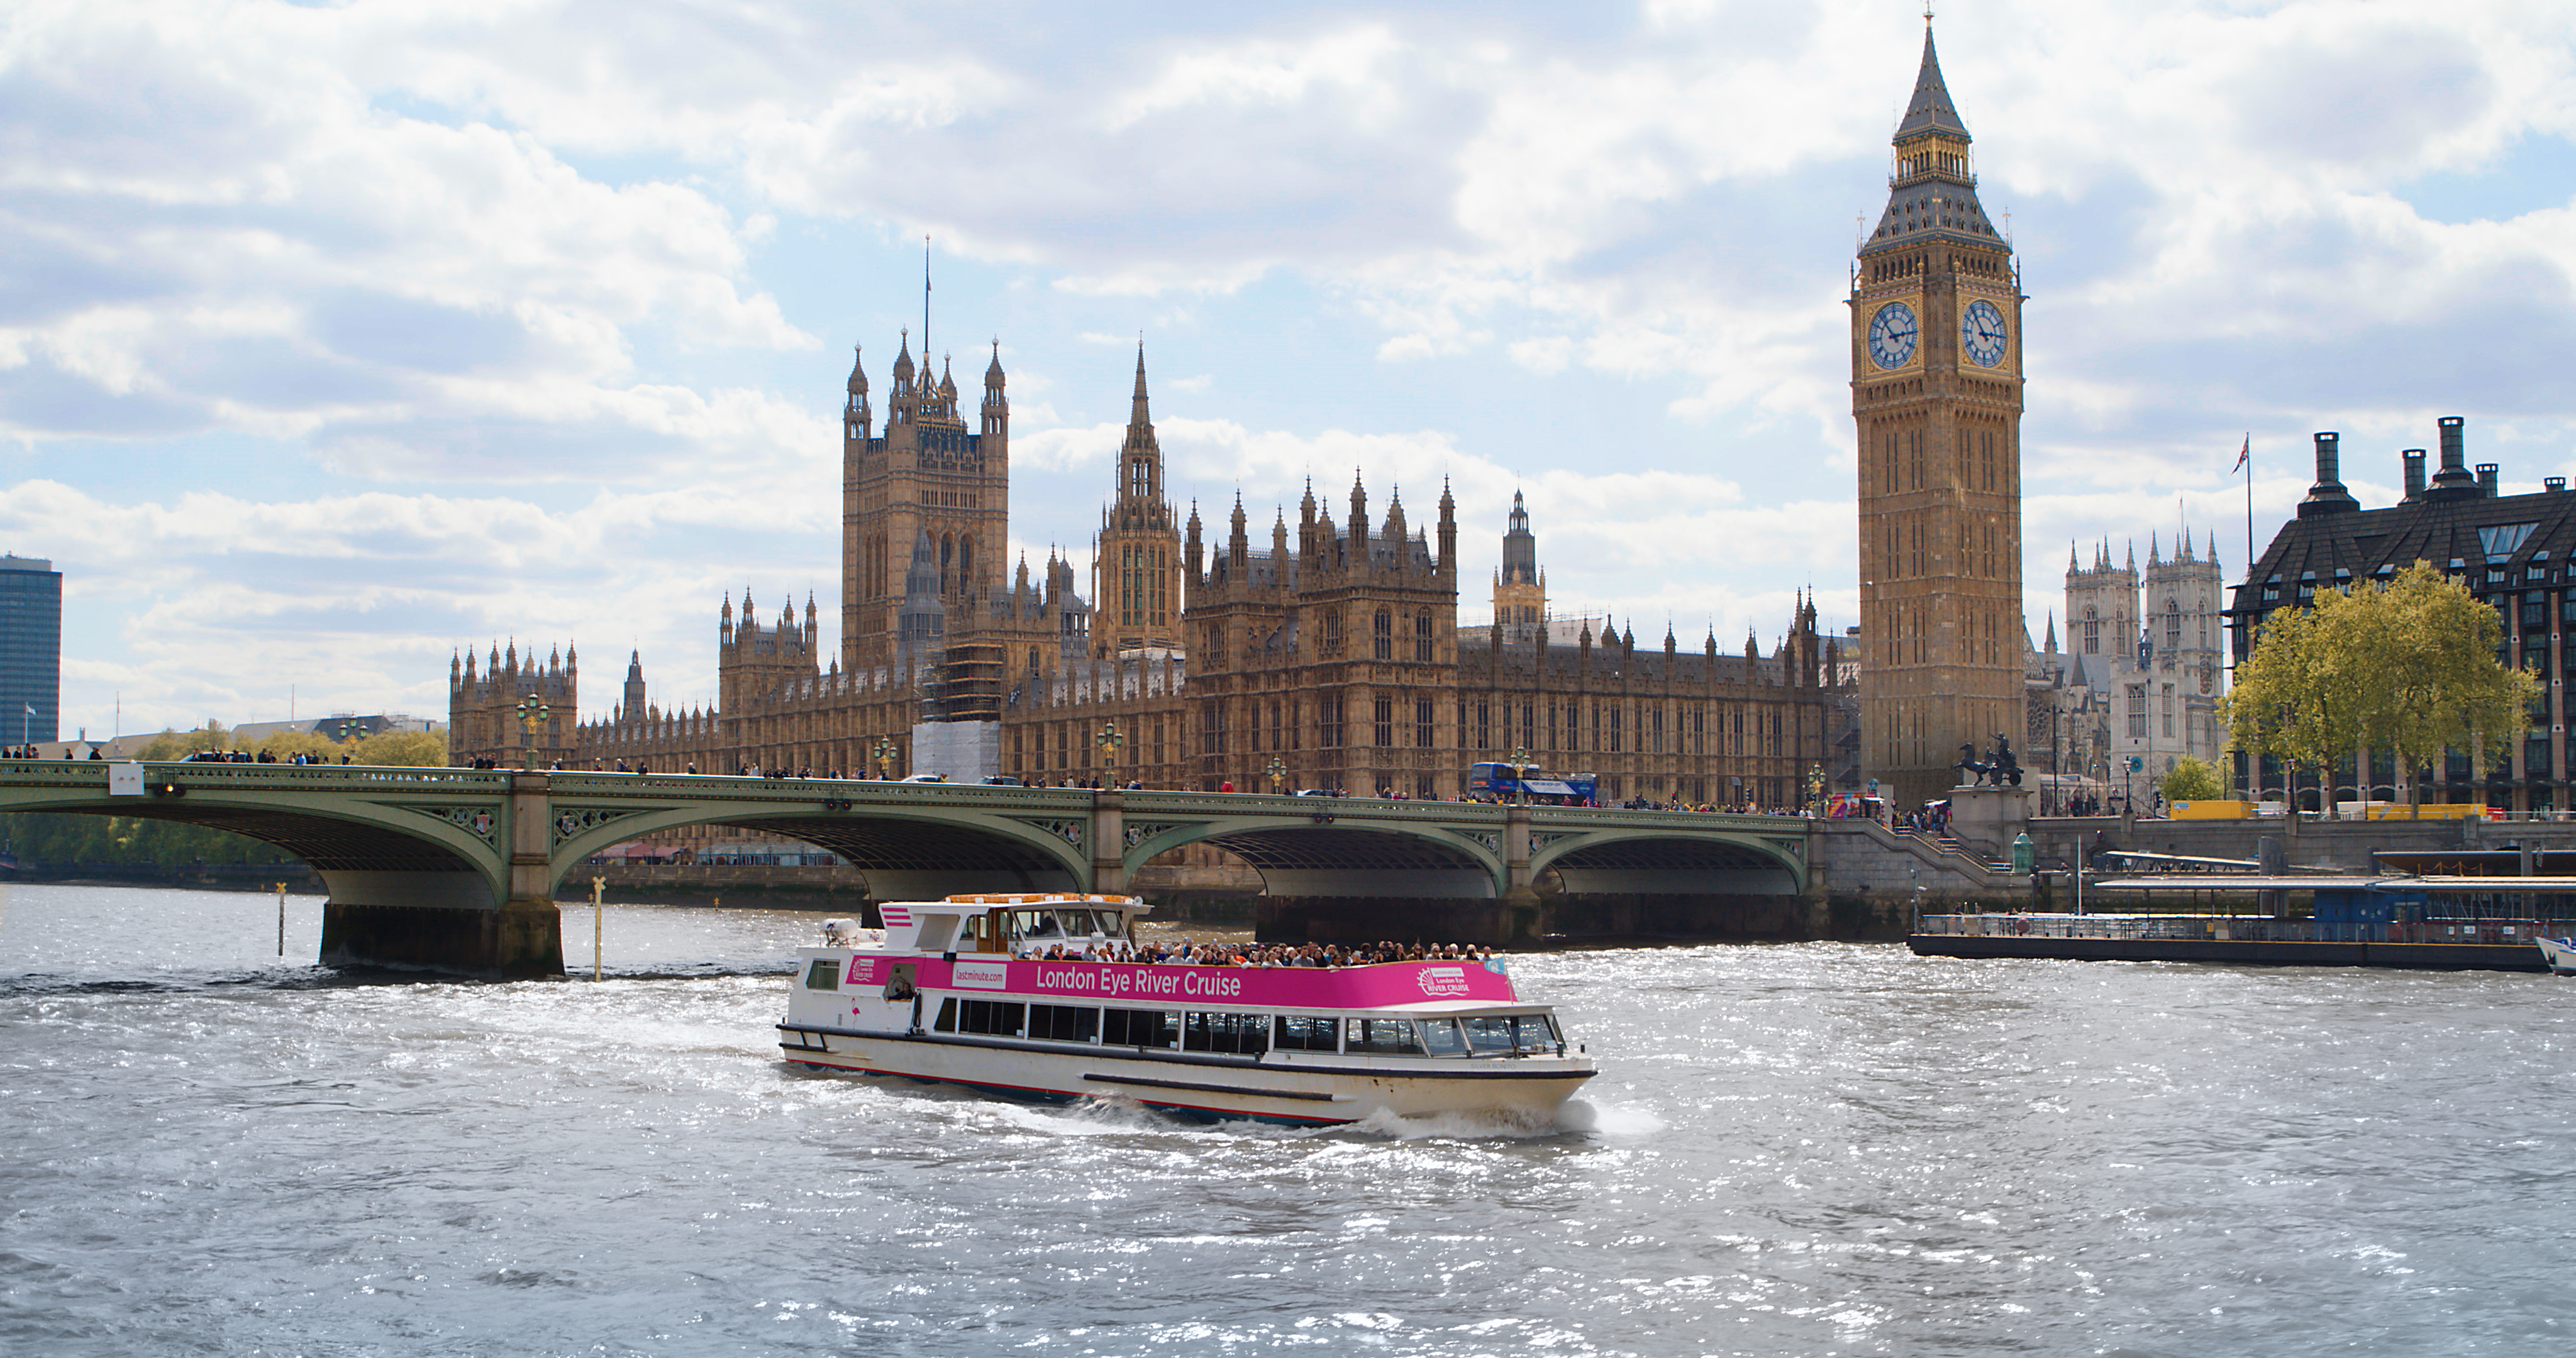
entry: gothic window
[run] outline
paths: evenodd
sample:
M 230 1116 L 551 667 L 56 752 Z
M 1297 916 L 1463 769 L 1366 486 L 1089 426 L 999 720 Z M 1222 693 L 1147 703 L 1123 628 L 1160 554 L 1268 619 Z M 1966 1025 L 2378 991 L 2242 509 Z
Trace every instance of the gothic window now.
M 1481 750 L 1489 750 L 1493 748 L 1491 737 L 1490 720 L 1490 704 L 1481 701 L 1475 704 L 1475 748 Z
M 1282 703 L 1274 699 L 1270 704 L 1269 712 L 1270 722 L 1270 748 L 1275 751 L 1283 749 L 1283 725 L 1284 711 Z
M 1128 492 L 1131 498 L 1143 498 L 1147 495 L 1148 475 L 1148 461 L 1142 457 L 1130 459 Z
M 1538 749 L 1535 725 L 1535 706 L 1524 702 L 1520 709 L 1521 738 L 1518 745 L 1524 749 Z
M 1383 749 L 1394 745 L 1392 699 L 1378 696 L 1373 703 L 1374 744 Z
M 973 540 L 970 536 L 960 540 L 959 565 L 957 585 L 960 593 L 970 590 L 974 567 L 974 555 Z
M 953 537 L 943 536 L 941 540 L 939 559 L 939 592 L 944 595 L 950 592 L 951 568 L 955 544 Z
M 1342 617 L 1336 612 L 1328 612 L 1324 618 L 1324 641 L 1325 653 L 1329 655 L 1338 655 L 1342 646 Z
M 1433 662 L 1433 635 L 1434 625 L 1432 615 L 1423 612 L 1414 618 L 1414 661 L 1421 663 Z
M 1435 729 L 1434 702 L 1424 699 L 1415 702 L 1415 745 L 1424 748 L 1432 747 L 1435 742 Z
M 1392 616 L 1389 610 L 1381 608 L 1375 613 L 1373 623 L 1373 658 L 1380 661 L 1392 660 Z
M 2174 734 L 2174 705 L 2175 685 L 2165 683 L 2161 686 L 2160 703 L 2161 729 L 2163 737 L 2171 738 Z
M 1226 716 L 1223 701 L 1208 701 L 1203 708 L 1202 737 L 1202 754 L 1226 754 Z
M 1608 753 L 1623 753 L 1623 710 L 1615 705 L 1610 708 L 1608 715 L 1608 742 L 1605 748 Z
M 1908 479 L 1911 486 L 1918 489 L 1924 484 L 1922 433 L 1919 429 L 1908 432 Z
M 1337 748 L 1343 745 L 1344 731 L 1342 717 L 1342 700 L 1337 697 L 1319 699 L 1318 709 L 1319 748 Z
M 2098 654 L 2100 650 L 2099 642 L 2100 624 L 2095 607 L 2087 606 L 2085 610 L 2083 629 L 2083 641 L 2085 653 Z
M 1665 753 L 1665 711 L 1659 704 L 1651 712 L 1651 753 L 1659 755 Z
M 2141 739 L 2147 737 L 2147 707 L 2146 684 L 2130 684 L 2125 686 L 2126 706 L 2125 730 L 2128 737 Z

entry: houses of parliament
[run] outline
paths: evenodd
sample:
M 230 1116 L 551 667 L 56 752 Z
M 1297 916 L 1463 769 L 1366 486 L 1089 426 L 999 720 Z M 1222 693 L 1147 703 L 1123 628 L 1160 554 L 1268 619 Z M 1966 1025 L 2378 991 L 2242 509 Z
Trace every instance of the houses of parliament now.
M 842 524 L 838 649 L 824 653 L 818 603 L 724 598 L 717 612 L 718 704 L 678 711 L 652 702 L 639 655 L 630 655 L 620 699 L 600 721 L 555 717 L 539 736 L 539 758 L 565 767 L 948 776 L 1246 791 L 1316 788 L 1428 798 L 1463 794 L 1471 764 L 1520 758 L 1553 772 L 1597 774 L 1601 799 L 1785 808 L 1874 778 L 1900 806 L 1941 794 L 1958 748 L 2027 729 L 2021 584 L 2022 295 L 2011 246 L 1979 206 L 1968 132 L 1945 88 L 1928 25 L 1915 87 L 1896 132 L 1887 206 L 1849 275 L 1861 624 L 1849 658 L 1819 636 L 1814 602 L 1803 597 L 1767 653 L 1749 636 L 1740 652 L 1552 616 L 1528 508 L 1517 498 L 1505 526 L 1489 622 L 1461 624 L 1459 523 L 1447 488 L 1420 525 L 1396 496 L 1374 510 L 1363 476 L 1257 519 L 1239 499 L 1218 525 L 1173 508 L 1139 351 L 1129 420 L 1093 546 L 1087 596 L 1068 559 L 1007 567 L 1010 407 L 997 346 L 971 423 L 952 375 L 899 348 L 880 420 L 863 363 L 853 362 L 842 419 Z M 578 655 L 521 656 L 515 648 L 452 664 L 450 729 L 454 759 L 517 761 L 519 702 L 533 693 L 560 715 L 578 710 Z
M 1240 501 L 1215 529 L 1171 504 L 1140 350 L 1126 431 L 1096 538 L 1087 597 L 1067 559 L 1003 570 L 1010 485 L 1007 377 L 995 355 L 971 425 L 952 376 L 915 363 L 907 347 L 893 361 L 881 424 L 863 363 L 853 363 L 843 415 L 841 640 L 825 654 L 818 603 L 723 598 L 715 621 L 720 693 L 714 708 L 667 709 L 651 699 L 640 654 L 630 655 L 619 700 L 601 721 L 551 719 L 537 740 L 540 761 L 563 766 L 733 773 L 745 769 L 897 777 L 919 772 L 1218 791 L 1321 788 L 1428 798 L 1463 794 L 1470 764 L 1523 757 L 1547 770 L 1598 773 L 1603 799 L 1794 807 L 1833 759 L 1850 707 L 1803 598 L 1776 646 L 1721 653 L 1713 634 L 1694 647 L 1551 616 L 1527 508 L 1515 501 L 1493 582 L 1494 622 L 1460 626 L 1456 506 L 1445 488 L 1426 527 L 1394 496 L 1378 511 L 1360 477 L 1338 504 L 1309 491 L 1260 530 Z M 578 651 L 523 657 L 516 648 L 451 663 L 452 758 L 519 762 L 519 702 L 533 693 L 556 715 L 579 710 Z

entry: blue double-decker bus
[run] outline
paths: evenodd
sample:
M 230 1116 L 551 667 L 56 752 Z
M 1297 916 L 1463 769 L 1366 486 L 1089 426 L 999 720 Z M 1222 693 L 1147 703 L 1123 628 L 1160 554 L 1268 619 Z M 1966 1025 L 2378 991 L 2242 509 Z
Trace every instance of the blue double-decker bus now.
M 1555 775 L 1528 767 L 1517 768 L 1512 764 L 1485 762 L 1470 766 L 1467 793 L 1472 800 L 1491 802 L 1526 801 L 1531 804 L 1581 806 L 1596 804 L 1597 775 Z

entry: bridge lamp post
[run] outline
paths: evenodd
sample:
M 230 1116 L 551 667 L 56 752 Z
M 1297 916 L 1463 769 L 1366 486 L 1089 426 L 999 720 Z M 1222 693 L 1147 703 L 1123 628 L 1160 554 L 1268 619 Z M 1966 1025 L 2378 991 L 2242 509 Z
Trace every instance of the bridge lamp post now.
M 335 742 L 345 746 L 353 746 L 355 735 L 362 724 L 353 720 L 345 720 L 338 723 L 336 728 Z
M 1516 746 L 1511 757 L 1511 766 L 1514 775 L 1515 799 L 1518 804 L 1527 805 L 1526 775 L 1531 766 L 1525 746 Z
M 550 718 L 550 707 L 533 694 L 528 694 L 518 706 L 518 719 L 523 728 L 523 757 L 525 770 L 536 770 L 536 733 Z
M 1809 798 L 1816 818 L 1823 819 L 1825 814 L 1824 797 L 1825 779 L 1820 765 L 1811 765 L 1808 776 L 1809 788 Z
M 1119 752 L 1125 742 L 1125 738 L 1113 720 L 1106 722 L 1095 738 L 1095 744 L 1104 752 L 1105 766 L 1112 776 L 1108 780 L 1113 788 L 1116 782 L 1114 774 L 1117 766 Z
M 1281 759 L 1274 755 L 1264 771 L 1270 782 L 1273 795 L 1280 795 L 1288 771 Z
M 872 751 L 876 765 L 878 780 L 885 780 L 896 750 L 891 740 L 886 738 L 879 738 Z

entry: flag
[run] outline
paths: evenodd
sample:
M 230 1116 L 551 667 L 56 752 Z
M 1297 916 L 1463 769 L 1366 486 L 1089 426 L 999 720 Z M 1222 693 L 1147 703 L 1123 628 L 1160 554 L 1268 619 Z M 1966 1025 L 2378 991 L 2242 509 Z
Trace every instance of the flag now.
M 2250 432 L 2246 437 L 2239 456 L 2231 470 L 2231 476 L 2235 472 L 2245 469 L 2250 459 Z

